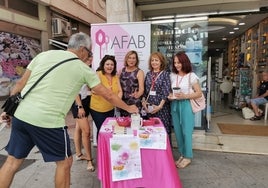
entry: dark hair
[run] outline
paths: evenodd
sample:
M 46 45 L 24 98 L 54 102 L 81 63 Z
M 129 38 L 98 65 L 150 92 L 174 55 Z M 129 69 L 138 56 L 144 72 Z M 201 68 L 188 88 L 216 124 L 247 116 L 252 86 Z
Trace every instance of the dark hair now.
M 178 54 L 177 52 L 173 58 L 172 68 L 172 72 L 176 73 L 177 74 L 178 72 L 175 66 L 174 65 L 174 61 L 175 57 L 177 57 L 179 61 L 182 65 L 182 66 L 181 70 L 186 73 L 192 72 L 192 66 L 189 58 L 186 54 L 185 52 L 178 52 Z
M 102 71 L 103 74 L 105 74 L 104 67 L 105 62 L 108 60 L 109 60 L 113 61 L 114 65 L 114 69 L 111 73 L 112 76 L 115 76 L 116 75 L 117 67 L 117 63 L 115 59 L 115 56 L 111 55 L 105 55 L 102 59 L 99 66 L 96 71 Z
M 153 69 L 151 63 L 150 63 L 153 57 L 158 57 L 161 63 L 160 67 L 160 71 L 164 70 L 165 68 L 166 70 L 167 62 L 164 56 L 161 52 L 154 52 L 150 55 L 149 62 L 149 70 L 152 71 Z
M 127 53 L 125 56 L 124 62 L 124 66 L 128 67 L 126 66 L 128 66 L 127 63 L 128 57 L 133 54 L 135 54 L 136 58 L 136 65 L 134 65 L 138 67 L 139 65 L 139 60 L 137 52 L 133 50 L 132 50 L 128 52 Z

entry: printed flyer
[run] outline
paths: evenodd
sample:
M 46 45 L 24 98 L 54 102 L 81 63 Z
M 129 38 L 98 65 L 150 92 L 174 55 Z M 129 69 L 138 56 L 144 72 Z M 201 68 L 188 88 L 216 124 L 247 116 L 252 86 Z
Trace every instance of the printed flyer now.
M 164 127 L 145 126 L 145 127 L 140 128 L 138 132 L 138 136 L 140 141 L 140 148 L 153 149 L 161 149 L 165 150 L 167 146 L 166 147 L 167 139 L 167 135 Z
M 111 161 L 112 181 L 116 181 L 132 179 L 140 178 L 142 177 L 141 158 L 140 151 L 139 140 L 137 137 L 133 137 L 133 135 L 113 135 L 113 136 L 110 140 Z

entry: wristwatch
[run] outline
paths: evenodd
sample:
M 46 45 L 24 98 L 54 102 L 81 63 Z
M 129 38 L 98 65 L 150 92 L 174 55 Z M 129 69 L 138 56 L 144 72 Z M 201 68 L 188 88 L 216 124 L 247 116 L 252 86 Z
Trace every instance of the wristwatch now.
M 80 105 L 77 106 L 78 109 L 82 109 L 84 107 Z

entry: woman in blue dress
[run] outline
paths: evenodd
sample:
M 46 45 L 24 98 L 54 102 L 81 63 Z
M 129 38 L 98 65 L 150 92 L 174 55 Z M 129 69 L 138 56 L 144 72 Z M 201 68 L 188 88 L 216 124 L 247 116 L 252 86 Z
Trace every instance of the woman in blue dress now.
M 144 87 L 145 89 L 142 102 L 143 109 L 146 111 L 148 117 L 158 117 L 163 123 L 166 129 L 167 134 L 170 136 L 171 134 L 171 122 L 170 103 L 167 98 L 171 90 L 170 73 L 166 71 L 167 63 L 162 53 L 158 52 L 155 52 L 150 55 L 149 62 L 149 72 L 146 73 Z

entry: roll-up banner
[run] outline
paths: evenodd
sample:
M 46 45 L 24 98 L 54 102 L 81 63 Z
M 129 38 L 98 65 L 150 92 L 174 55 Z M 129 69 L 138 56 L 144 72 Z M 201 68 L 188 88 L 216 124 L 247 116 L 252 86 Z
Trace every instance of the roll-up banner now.
M 102 58 L 106 55 L 114 55 L 116 59 L 117 63 L 117 71 L 121 70 L 124 65 L 124 60 L 125 56 L 128 51 L 133 50 L 137 51 L 139 58 L 140 64 L 139 62 L 139 67 L 146 72 L 148 69 L 148 61 L 151 51 L 151 22 L 132 22 L 130 23 L 113 23 L 91 24 L 91 30 L 92 46 L 93 58 L 92 67 L 95 71 L 97 69 Z

